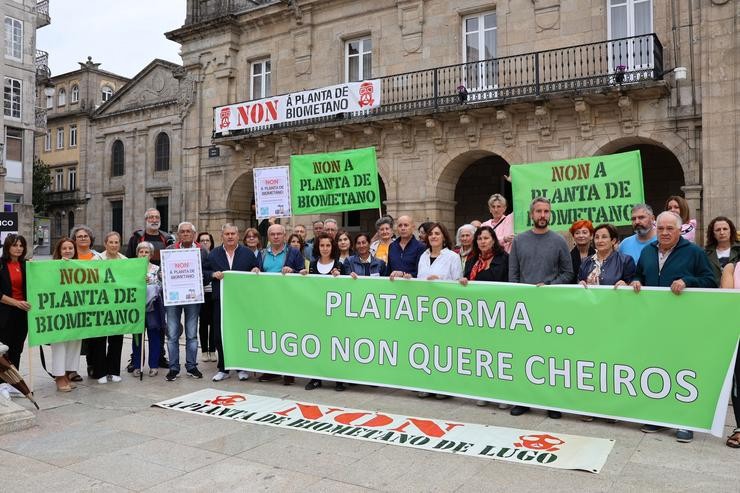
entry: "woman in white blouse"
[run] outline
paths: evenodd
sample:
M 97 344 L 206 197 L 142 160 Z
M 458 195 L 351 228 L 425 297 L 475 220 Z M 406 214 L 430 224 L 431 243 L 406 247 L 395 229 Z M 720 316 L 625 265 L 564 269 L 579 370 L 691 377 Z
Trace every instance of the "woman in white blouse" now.
M 458 280 L 463 276 L 462 267 L 459 256 L 451 250 L 454 245 L 446 228 L 441 223 L 432 223 L 427 231 L 426 243 L 428 248 L 421 256 L 419 260 L 417 278 L 427 280 Z

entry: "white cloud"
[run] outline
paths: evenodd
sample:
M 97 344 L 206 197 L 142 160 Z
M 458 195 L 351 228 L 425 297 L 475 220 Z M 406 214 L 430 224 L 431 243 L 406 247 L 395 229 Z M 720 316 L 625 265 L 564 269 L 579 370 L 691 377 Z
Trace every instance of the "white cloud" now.
M 164 33 L 181 27 L 185 18 L 185 0 L 50 0 L 51 24 L 37 31 L 37 48 L 49 52 L 49 64 L 53 76 L 79 69 L 78 62 L 85 62 L 88 56 L 92 56 L 94 62 L 102 63 L 99 68 L 129 77 L 134 76 L 154 58 L 160 58 L 181 64 L 179 53 L 180 45 L 166 39 Z

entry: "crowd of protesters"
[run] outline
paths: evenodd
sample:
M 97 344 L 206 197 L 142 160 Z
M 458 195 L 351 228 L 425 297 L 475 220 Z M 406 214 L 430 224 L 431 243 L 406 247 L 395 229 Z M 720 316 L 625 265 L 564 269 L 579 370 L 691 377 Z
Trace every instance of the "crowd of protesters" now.
M 588 220 L 577 220 L 569 229 L 573 245 L 571 250 L 564 236 L 550 230 L 551 204 L 545 197 L 535 198 L 530 205 L 531 229 L 514 235 L 513 213 L 506 214 L 508 203 L 501 194 L 493 194 L 487 203 L 492 218 L 459 226 L 454 238 L 442 222 L 424 222 L 417 228 L 411 215 L 383 216 L 375 222 L 375 232 L 350 233 L 340 229 L 335 219 L 316 220 L 311 224 L 313 237 L 308 240 L 306 225 L 294 225 L 289 236 L 281 222 L 273 220 L 242 232 L 233 224 L 223 224 L 219 233 L 220 245 L 210 232 L 198 232 L 192 222 L 179 223 L 175 237 L 160 229 L 161 219 L 156 208 L 145 211 L 145 227 L 132 233 L 123 255 L 119 233 L 106 233 L 100 254 L 92 249 L 95 239 L 89 227 L 80 224 L 54 246 L 53 259 L 104 260 L 141 257 L 148 258 L 146 320 L 148 376 L 157 377 L 159 368 L 167 369 L 165 379 L 172 382 L 180 376 L 180 337 L 185 334 L 185 374 L 200 380 L 203 376 L 197 362 L 217 362 L 217 372 L 211 379 L 217 383 L 231 376 L 224 364 L 219 285 L 226 271 L 264 272 L 358 277 L 362 276 L 457 281 L 466 286 L 469 281 L 522 283 L 538 285 L 562 284 L 628 286 L 638 293 L 643 286 L 663 286 L 678 295 L 687 287 L 740 289 L 740 238 L 733 222 L 723 215 L 710 220 L 702 248 L 696 245 L 697 221 L 690 217 L 687 201 L 678 195 L 669 197 L 657 218 L 650 205 L 638 204 L 631 209 L 632 235 L 620 241 L 617 229 L 613 224 L 593 224 Z M 9 347 L 7 358 L 18 368 L 27 333 L 26 266 L 27 245 L 24 236 L 10 233 L 5 240 L 0 265 L 0 341 Z M 81 352 L 86 355 L 87 375 L 99 384 L 121 382 L 123 336 L 111 336 L 53 344 L 51 371 L 59 392 L 71 392 L 83 378 L 79 373 Z M 161 249 L 196 248 L 200 250 L 205 296 L 202 304 L 165 307 L 162 298 Z M 127 371 L 142 378 L 141 336 L 134 336 Z M 732 398 L 736 421 L 740 427 L 738 392 L 740 358 L 736 364 Z M 259 382 L 279 380 L 286 386 L 296 382 L 293 376 L 262 374 Z M 736 429 L 726 442 L 732 448 L 740 448 L 740 429 Z M 690 430 L 676 430 L 677 441 L 688 442 L 694 437 Z M 306 391 L 322 387 L 322 380 L 312 379 L 304 387 Z M 530 411 L 528 407 L 514 406 L 509 412 L 516 416 Z M 238 380 L 248 380 L 248 371 L 237 371 Z M 550 409 L 547 416 L 558 420 L 562 413 Z M 643 432 L 659 431 L 658 426 L 644 425 Z M 339 392 L 348 387 L 340 381 L 334 385 Z M 3 383 L 0 393 L 6 395 L 12 390 Z M 423 392 L 418 397 L 433 396 Z

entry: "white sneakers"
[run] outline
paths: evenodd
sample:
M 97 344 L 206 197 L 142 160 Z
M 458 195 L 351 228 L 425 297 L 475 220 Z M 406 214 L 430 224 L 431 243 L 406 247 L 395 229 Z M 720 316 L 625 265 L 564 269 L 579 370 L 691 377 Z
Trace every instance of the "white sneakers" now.
M 213 376 L 212 381 L 216 382 L 224 380 L 230 378 L 230 374 L 226 372 L 223 372 L 219 371 Z
M 103 376 L 97 380 L 98 384 L 106 384 L 108 381 L 107 376 Z
M 1 384 L 0 385 L 0 397 L 2 397 L 6 399 L 11 399 L 10 392 L 9 388 L 11 387 L 9 384 L 5 383 Z
M 249 379 L 249 374 L 247 371 L 241 370 L 239 371 L 238 372 L 238 379 L 241 381 L 245 381 Z
M 115 383 L 119 383 L 123 380 L 122 379 L 120 376 L 116 375 L 109 375 L 110 380 Z

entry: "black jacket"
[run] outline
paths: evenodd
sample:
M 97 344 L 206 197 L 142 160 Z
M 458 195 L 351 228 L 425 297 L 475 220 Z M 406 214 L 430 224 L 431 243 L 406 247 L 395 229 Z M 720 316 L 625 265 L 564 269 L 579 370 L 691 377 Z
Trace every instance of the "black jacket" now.
M 12 288 L 9 271 L 5 260 L 0 259 L 0 294 L 12 297 Z M 0 302 L 0 328 L 5 325 L 8 315 L 13 310 L 18 309 Z M 21 260 L 20 263 L 21 267 L 23 290 L 24 299 L 27 297 L 27 287 L 26 264 L 26 260 Z
M 506 252 L 502 252 L 494 255 L 494 256 L 490 263 L 489 268 L 479 272 L 475 281 L 500 282 L 508 282 L 509 278 L 508 268 L 509 264 L 509 257 Z M 465 263 L 464 274 L 465 278 L 470 279 L 470 275 L 473 267 L 477 261 L 477 257 L 469 257 Z

